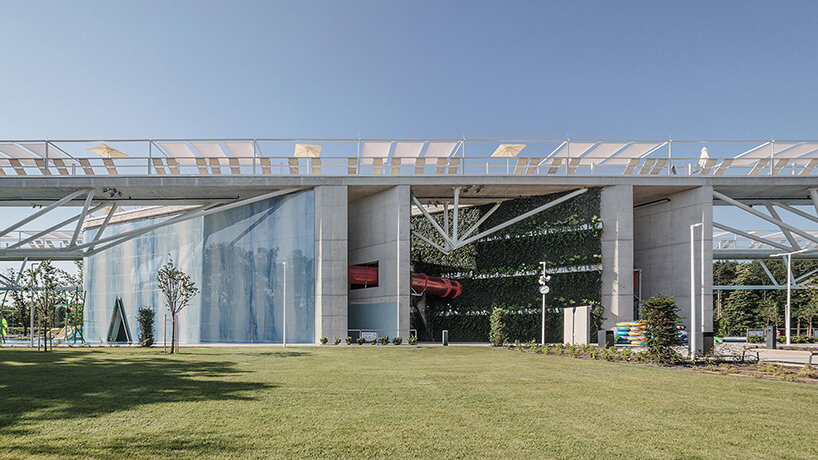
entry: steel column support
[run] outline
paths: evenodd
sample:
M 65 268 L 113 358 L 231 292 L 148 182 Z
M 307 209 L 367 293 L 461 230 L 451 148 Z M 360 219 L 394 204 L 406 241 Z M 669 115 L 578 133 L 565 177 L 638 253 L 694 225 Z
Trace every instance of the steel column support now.
M 776 225 L 784 229 L 786 229 L 811 241 L 818 243 L 818 238 L 813 236 L 812 235 L 786 223 L 758 211 L 747 205 L 725 195 L 716 191 L 713 191 L 713 196 L 727 203 L 737 207 L 760 218 Z
M 516 217 L 467 239 L 458 242 L 460 246 L 468 244 L 505 228 L 534 215 L 556 205 L 571 199 L 586 192 L 589 189 L 583 188 L 574 191 L 552 201 Z
M 13 244 L 6 249 L 14 249 L 20 247 L 45 235 L 52 231 L 53 231 L 75 221 L 81 216 L 76 215 L 53 225 L 46 229 Z M 92 208 L 89 212 L 90 213 L 94 212 L 106 206 L 107 205 L 103 203 L 96 206 Z
M 780 226 L 782 232 L 792 247 L 796 249 L 801 249 L 800 245 L 797 242 L 790 231 Z M 775 209 L 771 204 L 768 203 L 764 205 L 768 211 L 773 218 L 781 221 L 780 215 L 778 213 Z
M 783 245 L 768 239 L 742 231 L 726 225 L 715 222 L 713 222 L 712 226 L 735 234 L 765 244 L 784 250 L 791 250 L 792 248 Z
M 102 224 L 95 235 L 92 241 L 98 241 L 109 224 L 113 216 L 118 208 L 118 204 L 112 204 L 111 207 Z
M 92 191 L 84 188 L 83 190 L 78 190 L 55 202 L 10 226 L 0 231 L 0 235 L 4 235 L 34 220 L 39 217 L 85 193 L 89 193 Z
M 82 229 L 82 226 L 90 208 L 94 195 L 94 190 L 89 191 L 78 219 L 76 227 L 69 245 L 69 247 L 75 247 L 78 239 Z

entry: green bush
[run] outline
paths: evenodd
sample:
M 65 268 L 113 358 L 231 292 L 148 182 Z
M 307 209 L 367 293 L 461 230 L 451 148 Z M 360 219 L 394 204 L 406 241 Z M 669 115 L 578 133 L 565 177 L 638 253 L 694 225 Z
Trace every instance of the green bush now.
M 378 338 L 378 341 L 383 345 L 387 345 L 389 342 L 389 338 L 388 336 L 385 336 Z
M 506 323 L 507 311 L 501 308 L 495 307 L 492 312 L 490 318 L 490 324 L 489 341 L 496 347 L 500 347 L 508 339 L 507 332 L 507 325 Z
M 363 345 L 366 341 L 363 337 L 359 337 L 357 340 L 357 342 L 359 345 Z
M 751 336 L 747 338 L 747 342 L 750 343 L 762 343 L 764 340 L 765 339 L 761 336 Z
M 334 339 L 334 345 L 336 345 L 340 344 L 341 340 L 339 337 L 335 336 Z
M 398 336 L 395 336 L 392 341 L 394 345 L 401 345 L 402 343 L 402 338 Z
M 375 345 L 377 344 L 379 339 L 378 338 L 374 338 L 369 341 L 369 342 L 371 345 Z
M 612 361 L 616 358 L 618 354 L 615 348 L 611 347 L 606 347 L 602 349 L 602 358 L 607 361 Z
M 408 340 L 408 344 L 411 345 L 417 345 L 417 340 L 418 342 L 417 336 L 410 336 Z
M 138 315 L 137 320 L 139 327 L 139 342 L 141 347 L 149 347 L 153 345 L 154 341 L 153 331 L 154 313 L 153 309 L 142 305 L 138 310 Z
M 320 342 L 322 345 L 327 343 L 328 341 L 327 337 L 323 337 L 323 335 L 320 339 Z
M 554 348 L 555 354 L 559 355 L 563 355 L 564 353 L 564 345 L 561 343 L 557 343 Z
M 648 352 L 654 362 L 663 365 L 675 364 L 681 357 L 672 349 L 677 343 L 677 330 L 676 326 L 680 320 L 674 298 L 670 297 L 657 295 L 650 298 L 643 303 L 642 310 L 642 316 L 647 325 L 646 339 Z
M 351 345 L 353 342 L 353 338 L 351 336 L 347 336 L 345 340 L 347 345 Z

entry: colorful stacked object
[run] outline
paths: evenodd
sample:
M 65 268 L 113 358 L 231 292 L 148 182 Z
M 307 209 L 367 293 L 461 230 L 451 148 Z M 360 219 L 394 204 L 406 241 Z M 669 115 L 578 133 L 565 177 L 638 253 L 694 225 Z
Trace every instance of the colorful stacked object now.
M 614 333 L 615 342 L 618 344 L 645 345 L 646 341 L 646 337 L 645 334 L 647 325 L 645 321 L 637 321 L 633 322 L 620 322 L 615 324 Z
M 688 333 L 686 330 L 685 326 L 681 325 L 678 325 L 677 328 L 677 334 L 676 332 L 678 343 L 680 344 L 684 344 L 688 343 Z
M 617 344 L 646 345 L 647 333 L 647 323 L 641 319 L 640 321 L 624 322 L 616 323 L 614 329 L 614 336 L 616 345 Z M 676 334 L 679 345 L 688 343 L 688 334 L 684 325 L 678 325 Z

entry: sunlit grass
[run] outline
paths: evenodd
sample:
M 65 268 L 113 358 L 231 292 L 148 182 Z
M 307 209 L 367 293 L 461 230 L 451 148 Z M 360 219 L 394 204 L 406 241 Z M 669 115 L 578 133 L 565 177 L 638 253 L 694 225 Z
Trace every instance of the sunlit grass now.
M 817 457 L 818 449 L 813 441 L 818 428 L 813 408 L 818 407 L 818 386 L 747 379 L 641 366 L 528 354 L 474 347 L 350 347 L 268 348 L 187 348 L 182 355 L 170 357 L 154 349 L 58 349 L 48 355 L 25 350 L 0 349 L 0 457 L 16 458 L 28 456 L 73 457 L 280 457 L 505 458 L 584 457 L 588 458 L 695 457 Z

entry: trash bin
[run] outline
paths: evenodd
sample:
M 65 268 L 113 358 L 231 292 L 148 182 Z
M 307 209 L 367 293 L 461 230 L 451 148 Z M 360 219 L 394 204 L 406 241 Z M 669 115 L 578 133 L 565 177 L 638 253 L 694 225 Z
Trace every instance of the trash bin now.
M 714 346 L 714 332 L 710 331 L 710 332 L 705 331 L 703 334 L 703 354 L 707 354 L 713 350 Z
M 598 340 L 597 342 L 599 347 L 613 347 L 615 344 L 614 335 L 614 331 L 610 330 L 598 330 Z
M 765 344 L 766 348 L 771 349 L 777 349 L 777 332 L 775 326 L 765 326 Z
M 448 330 L 443 330 L 442 333 L 442 345 L 444 346 L 448 346 L 449 342 L 448 335 Z

